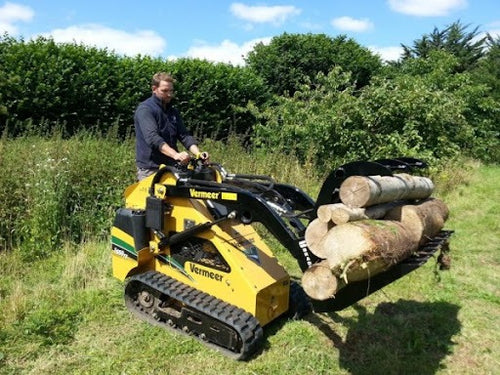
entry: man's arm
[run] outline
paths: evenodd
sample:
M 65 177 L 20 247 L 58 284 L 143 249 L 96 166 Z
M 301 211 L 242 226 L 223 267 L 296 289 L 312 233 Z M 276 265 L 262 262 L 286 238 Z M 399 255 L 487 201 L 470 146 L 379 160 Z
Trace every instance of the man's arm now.
M 181 163 L 187 163 L 189 160 L 189 156 L 187 152 L 178 152 L 167 144 L 164 139 L 160 135 L 158 131 L 158 125 L 151 111 L 146 107 L 139 107 L 136 112 L 136 116 L 143 135 L 146 142 L 151 148 L 155 148 L 165 155 Z
M 183 122 L 182 117 L 177 110 L 177 116 L 178 120 L 177 124 L 178 136 L 179 139 L 186 149 L 187 149 L 194 155 L 198 158 L 200 157 L 208 162 L 209 156 L 207 152 L 201 152 L 196 142 L 196 140 L 188 131 Z
M 188 153 L 184 151 L 182 152 L 178 152 L 169 146 L 167 143 L 163 143 L 160 147 L 159 150 L 165 155 L 183 164 L 187 163 L 190 159 L 190 157 Z

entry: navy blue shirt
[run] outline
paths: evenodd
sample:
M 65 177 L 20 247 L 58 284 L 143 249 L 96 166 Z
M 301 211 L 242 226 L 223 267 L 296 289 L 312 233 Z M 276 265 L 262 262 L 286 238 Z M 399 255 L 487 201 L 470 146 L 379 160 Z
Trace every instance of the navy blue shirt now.
M 169 104 L 164 108 L 160 99 L 153 94 L 151 97 L 140 103 L 135 112 L 134 119 L 134 123 L 136 135 L 136 163 L 139 168 L 152 169 L 157 169 L 160 164 L 172 165 L 176 164 L 174 160 L 160 152 L 160 148 L 164 142 L 178 152 L 177 141 L 180 141 L 186 149 L 197 143 L 194 137 L 190 135 L 184 125 L 181 117 L 179 111 Z

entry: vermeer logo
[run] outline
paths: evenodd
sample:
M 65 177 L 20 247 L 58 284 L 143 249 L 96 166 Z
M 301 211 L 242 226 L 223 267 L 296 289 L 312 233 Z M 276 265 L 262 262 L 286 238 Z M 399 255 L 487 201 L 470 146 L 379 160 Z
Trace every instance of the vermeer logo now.
M 194 189 L 190 189 L 189 191 L 190 193 L 190 197 L 194 198 L 209 199 L 219 199 L 221 193 L 217 192 L 198 191 Z
M 219 274 L 196 266 L 195 264 L 191 263 L 190 266 L 190 271 L 193 273 L 200 275 L 204 277 L 207 277 L 220 282 L 223 278 L 223 276 Z

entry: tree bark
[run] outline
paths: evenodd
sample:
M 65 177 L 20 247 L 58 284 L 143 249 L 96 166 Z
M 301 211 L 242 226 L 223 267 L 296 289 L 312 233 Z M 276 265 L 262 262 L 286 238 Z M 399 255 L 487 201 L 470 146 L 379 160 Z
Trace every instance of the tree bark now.
M 396 221 L 382 220 L 364 220 L 347 223 L 339 226 L 333 227 L 323 239 L 320 244 L 330 267 L 337 276 L 344 275 L 348 272 L 360 268 L 371 267 L 365 272 L 374 275 L 405 258 L 418 248 L 418 243 L 412 240 L 412 236 L 404 225 Z M 354 281 L 351 277 L 347 281 Z
M 408 230 L 412 237 L 412 240 L 417 242 L 420 245 L 424 243 L 430 238 L 434 237 L 444 226 L 444 222 L 448 219 L 449 211 L 447 205 L 441 200 L 435 198 L 431 198 L 414 205 L 404 205 L 396 207 L 387 212 L 384 219 L 389 220 L 395 220 L 402 223 Z
M 393 176 L 351 176 L 344 180 L 340 187 L 339 195 L 342 202 L 347 206 L 356 208 L 372 206 L 376 204 L 406 199 L 426 199 L 433 193 L 434 186 L 431 180 L 427 177 L 413 176 L 405 174 L 396 174 Z

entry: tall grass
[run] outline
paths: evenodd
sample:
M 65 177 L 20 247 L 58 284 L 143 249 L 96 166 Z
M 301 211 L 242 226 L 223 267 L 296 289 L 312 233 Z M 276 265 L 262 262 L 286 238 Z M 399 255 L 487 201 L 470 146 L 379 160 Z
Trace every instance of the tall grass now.
M 48 138 L 36 134 L 9 140 L 5 132 L 0 141 L 0 168 L 7 173 L 0 174 L 0 251 L 22 246 L 24 259 L 40 259 L 59 249 L 65 240 L 77 244 L 91 238 L 106 238 L 116 209 L 122 205 L 124 188 L 135 181 L 134 148 L 134 139 L 130 137 L 124 139 L 117 136 L 117 130 L 113 128 L 106 134 L 84 132 L 65 140 L 57 130 Z M 202 148 L 211 154 L 211 160 L 221 164 L 231 173 L 268 175 L 280 182 L 295 185 L 315 199 L 327 174 L 340 165 L 341 157 L 332 156 L 329 168 L 322 170 L 315 169 L 312 155 L 302 163 L 293 155 L 256 148 L 250 150 L 244 147 L 241 137 L 231 135 L 224 141 L 203 140 Z M 460 160 L 444 161 L 428 170 L 443 193 L 464 182 L 474 164 Z
M 0 250 L 22 246 L 26 258 L 41 258 L 58 248 L 66 240 L 77 243 L 89 237 L 107 238 L 107 232 L 114 210 L 121 204 L 123 188 L 134 180 L 132 145 L 131 140 L 122 141 L 116 137 L 101 137 L 88 133 L 82 133 L 68 140 L 63 139 L 59 134 L 55 133 L 51 138 L 28 136 L 11 140 L 3 138 L 1 142 L 2 152 L 0 158 L 0 168 L 8 173 L 0 174 L 0 199 L 3 203 L 0 207 Z
M 64 241 L 70 241 L 77 244 L 90 238 L 106 238 L 115 210 L 123 204 L 123 189 L 135 181 L 134 138 L 121 139 L 111 132 L 107 136 L 87 132 L 83 132 L 69 139 L 64 139 L 57 131 L 49 138 L 31 135 L 10 140 L 4 136 L 1 141 L 0 168 L 9 172 L 0 175 L 0 230 L 0 250 L 22 246 L 25 259 L 40 259 L 58 249 Z M 305 191 L 315 195 L 318 188 L 316 173 L 311 165 L 301 165 L 294 157 L 280 154 L 268 154 L 258 150 L 252 153 L 247 152 L 238 137 L 230 136 L 226 142 L 206 140 L 202 147 L 210 152 L 212 161 L 220 163 L 230 172 L 238 173 L 270 175 L 280 181 L 291 183 L 298 180 Z

